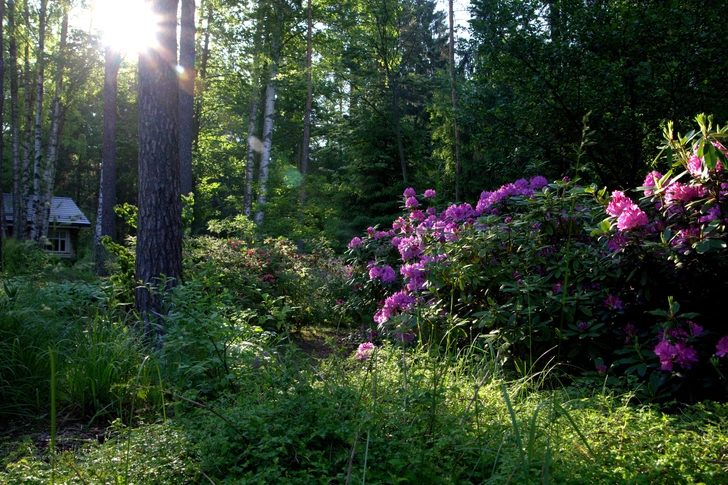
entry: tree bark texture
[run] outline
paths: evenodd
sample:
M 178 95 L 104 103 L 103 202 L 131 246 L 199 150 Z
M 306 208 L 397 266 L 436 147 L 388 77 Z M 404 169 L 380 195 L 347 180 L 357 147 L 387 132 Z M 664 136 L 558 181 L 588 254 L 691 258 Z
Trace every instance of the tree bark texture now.
M 246 217 L 250 217 L 252 208 L 253 188 L 254 164 L 255 160 L 256 146 L 260 143 L 255 135 L 256 129 L 256 120 L 258 105 L 257 96 L 253 95 L 251 103 L 248 134 L 248 144 L 246 164 L 246 169 L 245 188 L 243 206 L 243 213 Z
M 280 25 L 282 21 L 282 13 L 279 7 L 276 15 L 277 19 L 272 33 L 271 50 L 271 56 L 265 98 L 265 104 L 263 134 L 263 151 L 261 157 L 258 178 L 258 188 L 257 211 L 255 215 L 255 222 L 258 226 L 262 225 L 264 217 L 263 209 L 267 200 L 267 186 L 271 153 L 275 111 L 276 89 L 276 79 L 278 72 L 278 64 L 281 46 L 281 38 Z
M 43 212 L 42 219 L 42 224 L 41 237 L 46 237 L 48 233 L 50 220 L 51 198 L 54 187 L 56 163 L 57 162 L 59 141 L 62 121 L 61 116 L 61 97 L 65 64 L 64 60 L 68 29 L 68 4 L 64 2 L 64 16 L 62 22 L 60 43 L 59 46 L 59 57 L 55 93 L 52 105 L 52 111 L 50 131 L 46 161 L 44 169 L 43 182 L 44 192 L 43 190 L 40 207 Z
M 458 103 L 454 65 L 455 64 L 454 55 L 455 50 L 454 29 L 454 0 L 449 0 L 449 71 L 451 87 L 452 109 L 452 115 L 454 135 L 455 180 L 455 198 L 456 202 L 460 202 L 460 185 L 461 171 L 459 129 L 456 116 Z
M 0 126 L 3 126 L 3 110 L 5 94 L 4 87 L 4 74 L 6 68 L 4 58 L 4 50 L 3 39 L 4 37 L 3 26 L 5 14 L 5 0 L 0 0 Z M 4 197 L 0 197 L 0 239 L 5 239 L 7 232 L 4 205 Z M 2 177 L 2 156 L 0 156 L 0 195 L 4 193 Z M 3 153 L 3 137 L 0 133 L 0 155 Z M 2 270 L 2 245 L 0 241 L 0 270 Z
M 181 0 L 180 37 L 180 48 L 179 63 L 183 70 L 180 75 L 179 86 L 179 102 L 180 124 L 179 138 L 180 146 L 180 179 L 181 193 L 186 195 L 193 191 L 192 164 L 192 153 L 194 122 L 194 115 L 195 59 L 195 24 L 194 20 L 195 0 Z
M 105 50 L 103 133 L 102 157 L 100 169 L 100 184 L 95 239 L 97 262 L 97 274 L 102 275 L 106 274 L 105 265 L 107 255 L 101 243 L 102 236 L 108 236 L 116 241 L 116 230 L 114 206 L 116 205 L 116 157 L 117 153 L 116 140 L 117 106 L 118 74 L 122 58 L 121 54 L 108 45 Z
M 24 237 L 23 225 L 16 221 L 25 221 L 27 213 L 24 209 L 26 202 L 21 189 L 22 178 L 20 153 L 19 110 L 19 95 L 17 53 L 17 36 L 15 20 L 16 5 L 14 0 L 8 0 L 7 5 L 8 15 L 9 67 L 10 71 L 11 119 L 11 135 L 13 182 L 13 216 L 14 224 L 13 237 L 21 241 Z
M 33 221 L 31 232 L 31 239 L 35 241 L 40 241 L 43 222 L 42 221 L 44 211 L 40 205 L 41 195 L 43 188 L 41 185 L 42 177 L 42 150 L 41 146 L 42 120 L 43 95 L 45 55 L 45 24 L 47 5 L 47 0 L 41 0 L 39 15 L 37 72 L 35 122 L 34 149 L 33 184 L 34 201 L 32 209 Z
M 277 63 L 274 62 L 271 71 L 271 75 L 266 90 L 265 108 L 263 134 L 263 151 L 261 157 L 258 178 L 258 197 L 257 201 L 258 207 L 255 216 L 255 222 L 258 226 L 262 225 L 264 217 L 263 207 L 265 206 L 267 199 L 267 186 L 271 153 L 274 116 L 276 86 L 275 77 L 277 74 Z
M 136 260 L 136 280 L 142 284 L 136 291 L 136 306 L 143 319 L 147 321 L 147 333 L 151 335 L 153 330 L 160 336 L 163 330 L 159 292 L 175 285 L 181 274 L 182 248 L 182 238 L 179 149 L 179 121 L 178 80 L 175 68 L 177 58 L 176 27 L 177 0 L 153 0 L 152 5 L 155 14 L 161 18 L 157 36 L 158 48 L 140 55 L 138 96 L 139 116 L 139 173 L 138 218 Z
M 32 104 L 33 106 L 32 91 L 33 77 L 31 73 L 30 62 L 30 54 L 29 43 L 26 41 L 24 52 L 24 111 L 25 115 L 24 119 L 23 138 L 22 142 L 23 152 L 21 171 L 21 198 L 23 202 L 20 220 L 27 221 L 30 209 L 28 202 L 30 187 L 30 162 L 32 150 L 31 146 L 32 126 Z M 25 241 L 31 237 L 30 229 L 27 224 L 22 229 L 22 236 L 18 238 Z M 27 0 L 24 2 L 24 14 L 26 26 L 29 26 L 29 13 Z

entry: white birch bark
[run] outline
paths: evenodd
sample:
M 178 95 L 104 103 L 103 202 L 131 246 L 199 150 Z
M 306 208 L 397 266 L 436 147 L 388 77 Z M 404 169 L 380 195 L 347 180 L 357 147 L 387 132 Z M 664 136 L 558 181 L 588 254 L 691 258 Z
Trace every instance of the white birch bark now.
M 35 124 L 34 151 L 33 184 L 33 192 L 35 196 L 32 209 L 33 211 L 33 223 L 31 231 L 31 239 L 35 241 L 40 240 L 43 223 L 43 217 L 44 211 L 40 204 L 43 190 L 41 185 L 43 170 L 41 166 L 42 158 L 41 139 L 44 73 L 45 25 L 47 1 L 41 0 L 39 15 L 38 49 L 37 72 L 36 99 Z
M 274 60 L 271 70 L 271 75 L 266 90 L 265 111 L 265 115 L 263 131 L 263 151 L 261 157 L 258 179 L 258 189 L 259 193 L 257 202 L 258 206 L 255 216 L 255 222 L 258 226 L 262 225 L 264 217 L 263 209 L 267 200 L 267 184 L 269 173 L 270 158 L 271 154 L 276 89 L 277 64 Z
M 251 214 L 252 205 L 253 189 L 254 161 L 255 157 L 256 147 L 260 142 L 255 136 L 255 120 L 257 113 L 258 102 L 254 93 L 251 104 L 248 135 L 248 144 L 246 166 L 246 170 L 245 187 L 243 207 L 243 214 L 249 218 Z
M 43 213 L 41 237 L 46 237 L 48 233 L 50 220 L 50 205 L 52 194 L 54 187 L 56 165 L 58 154 L 59 139 L 61 122 L 61 96 L 63 83 L 65 46 L 66 46 L 68 26 L 68 17 L 67 4 L 64 4 L 64 16 L 62 22 L 61 35 L 59 47 L 59 61 L 55 91 L 55 96 L 53 102 L 51 125 L 46 161 L 43 178 L 43 183 L 44 189 L 41 206 L 43 210 Z

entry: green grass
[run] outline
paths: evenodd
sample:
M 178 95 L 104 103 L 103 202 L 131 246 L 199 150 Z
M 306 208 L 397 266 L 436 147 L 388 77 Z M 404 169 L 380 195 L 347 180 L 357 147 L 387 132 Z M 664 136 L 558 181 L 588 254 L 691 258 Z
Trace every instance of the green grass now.
M 120 309 L 112 290 L 100 282 L 34 282 L 13 279 L 0 294 L 0 422 L 0 484 L 220 484 L 544 484 L 725 484 L 728 471 L 728 404 L 706 402 L 690 406 L 672 405 L 668 415 L 656 406 L 641 404 L 624 388 L 606 387 L 603 381 L 578 379 L 567 386 L 555 385 L 556 370 L 514 380 L 502 372 L 486 349 L 471 347 L 456 355 L 445 355 L 423 348 L 379 347 L 369 361 L 359 362 L 331 329 L 304 332 L 307 339 L 324 338 L 332 348 L 326 359 L 313 359 L 288 339 L 262 337 L 253 314 L 235 306 L 234 298 L 198 294 L 195 286 L 180 289 L 171 305 L 167 345 L 162 352 L 149 353 L 134 331 L 133 316 Z M 104 440 L 83 433 L 90 426 L 105 428 Z M 50 348 L 56 358 L 55 387 L 51 386 Z M 70 433 L 68 422 L 81 422 L 77 437 Z M 57 413 L 51 413 L 51 388 L 55 390 Z M 57 415 L 57 432 L 52 432 L 51 414 Z M 56 451 L 47 446 L 49 436 L 55 437 Z
M 181 483 L 253 484 L 276 483 L 437 483 L 672 484 L 724 484 L 728 457 L 728 405 L 703 402 L 667 416 L 655 407 L 636 405 L 629 395 L 604 394 L 581 386 L 541 392 L 526 381 L 510 382 L 488 378 L 489 362 L 466 366 L 477 371 L 467 373 L 457 360 L 447 364 L 423 352 L 410 351 L 407 356 L 407 384 L 405 392 L 401 350 L 389 348 L 379 350 L 374 361 L 365 363 L 334 357 L 312 368 L 303 356 L 289 351 L 248 373 L 240 392 L 208 402 L 173 398 L 166 402 L 169 419 L 164 423 L 158 410 L 146 418 L 159 421 L 146 423 L 140 413 L 130 433 L 118 422 L 108 430 L 109 438 L 104 444 L 87 444 L 55 458 L 56 483 L 129 483 L 146 484 Z M 0 483 L 46 483 L 50 473 L 48 459 L 26 441 L 5 442 Z M 551 412 L 551 403 L 557 403 L 561 412 Z M 503 384 L 509 396 L 510 407 L 503 396 Z

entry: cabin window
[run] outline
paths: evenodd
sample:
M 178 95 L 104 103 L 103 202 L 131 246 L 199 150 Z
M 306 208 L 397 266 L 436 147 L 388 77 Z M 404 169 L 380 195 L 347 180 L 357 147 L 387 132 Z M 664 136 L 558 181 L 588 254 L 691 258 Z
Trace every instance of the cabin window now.
M 48 242 L 47 249 L 51 252 L 61 254 L 71 254 L 70 232 L 69 230 L 61 229 L 49 230 L 47 238 Z

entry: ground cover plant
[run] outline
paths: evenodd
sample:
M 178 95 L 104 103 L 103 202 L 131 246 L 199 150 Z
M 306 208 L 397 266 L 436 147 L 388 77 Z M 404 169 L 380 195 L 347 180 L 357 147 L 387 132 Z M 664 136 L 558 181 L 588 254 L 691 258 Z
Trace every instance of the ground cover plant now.
M 668 171 L 649 174 L 642 188 L 613 192 L 566 179 L 551 181 L 537 175 L 482 194 L 476 204 L 440 205 L 436 191 L 404 191 L 403 214 L 390 228 L 373 228 L 351 241 L 346 263 L 320 241 L 306 242 L 311 251 L 303 255 L 288 239 L 257 239 L 245 231 L 220 237 L 187 237 L 183 280 L 170 293 L 161 295 L 165 334 L 161 345 L 150 346 L 131 304 L 127 278 L 94 279 L 83 275 L 85 266 L 59 268 L 40 254 L 15 251 L 28 261 L 26 274 L 4 274 L 0 302 L 0 450 L 0 483 L 261 483 L 397 483 L 722 484 L 728 471 L 728 411 L 725 374 L 728 345 L 716 301 L 725 289 L 726 213 L 725 130 L 715 129 L 701 116 L 699 131 L 679 138 L 666 126 Z M 328 335 L 326 359 L 304 351 L 305 327 Z

